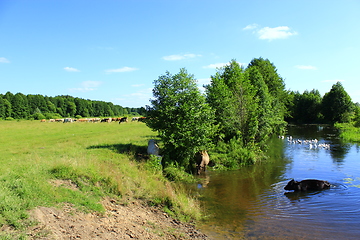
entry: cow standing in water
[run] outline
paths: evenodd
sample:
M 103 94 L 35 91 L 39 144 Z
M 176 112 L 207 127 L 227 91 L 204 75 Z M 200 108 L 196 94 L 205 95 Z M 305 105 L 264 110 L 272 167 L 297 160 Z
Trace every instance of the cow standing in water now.
M 320 180 L 309 179 L 307 180 L 303 180 L 299 182 L 292 179 L 284 188 L 285 190 L 304 191 L 317 191 L 330 188 L 330 183 L 326 181 Z
M 210 159 L 208 154 L 207 151 L 203 150 L 196 153 L 195 158 L 196 156 L 197 173 L 199 176 L 202 171 L 205 172 L 206 168 L 206 167 L 209 163 Z

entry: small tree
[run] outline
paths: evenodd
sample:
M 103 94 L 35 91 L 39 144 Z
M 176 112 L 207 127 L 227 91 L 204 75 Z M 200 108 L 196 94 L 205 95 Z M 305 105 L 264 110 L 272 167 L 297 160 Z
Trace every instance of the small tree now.
M 173 75 L 168 72 L 154 81 L 154 85 L 153 93 L 154 99 L 150 101 L 152 106 L 147 106 L 147 115 L 148 121 L 145 121 L 149 127 L 158 132 L 163 144 L 163 164 L 168 165 L 175 164 L 176 166 L 183 167 L 188 171 L 192 171 L 193 158 L 195 153 L 200 150 L 208 150 L 211 146 L 211 137 L 214 132 L 214 114 L 210 107 L 205 101 L 205 97 L 200 93 L 193 75 L 188 74 L 183 67 L 178 74 Z

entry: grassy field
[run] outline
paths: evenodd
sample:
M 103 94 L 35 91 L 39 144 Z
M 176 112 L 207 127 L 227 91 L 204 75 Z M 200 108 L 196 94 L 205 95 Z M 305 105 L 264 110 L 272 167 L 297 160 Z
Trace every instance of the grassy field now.
M 199 209 L 197 201 L 188 197 L 180 188 L 163 178 L 156 159 L 145 160 L 147 143 L 150 138 L 155 138 L 156 134 L 143 123 L 133 122 L 119 124 L 115 123 L 54 123 L 35 121 L 0 121 L 0 226 L 9 225 L 17 229 L 26 228 L 30 223 L 28 219 L 28 211 L 38 206 L 58 206 L 65 202 L 71 203 L 84 211 L 104 211 L 103 206 L 99 202 L 105 195 L 120 198 L 124 203 L 133 198 L 144 199 L 151 204 L 159 204 L 171 210 L 176 214 L 193 218 L 199 217 Z

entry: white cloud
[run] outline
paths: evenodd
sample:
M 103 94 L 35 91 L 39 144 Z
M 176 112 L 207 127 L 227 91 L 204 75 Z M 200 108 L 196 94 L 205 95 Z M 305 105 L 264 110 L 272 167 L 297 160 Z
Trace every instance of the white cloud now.
M 267 27 L 259 28 L 259 25 L 255 24 L 250 24 L 243 28 L 243 30 L 253 30 L 253 33 L 258 35 L 260 40 L 266 40 L 283 39 L 299 34 L 295 31 L 293 31 L 287 26 L 282 26 L 271 28 L 272 27 Z
M 0 63 L 10 63 L 10 61 L 4 57 L 0 57 Z
M 74 88 L 68 89 L 72 92 L 85 92 L 97 90 L 97 88 L 103 83 L 99 81 L 85 81 L 80 84 L 82 86 L 78 88 Z
M 273 28 L 267 27 L 265 27 L 257 31 L 260 40 L 261 39 L 266 40 L 283 39 L 287 38 L 291 36 L 297 35 L 297 32 L 293 31 L 291 31 L 289 27 L 285 26 L 280 26 L 278 27 Z
M 188 59 L 197 57 L 201 57 L 201 55 L 195 54 L 181 54 L 177 55 L 171 55 L 162 57 L 162 59 L 166 60 L 167 61 L 174 61 Z
M 105 70 L 106 73 L 112 73 L 125 72 L 129 72 L 138 70 L 137 68 L 127 67 L 121 67 L 123 68 L 113 69 Z
M 242 29 L 244 30 L 250 30 L 258 28 L 258 24 L 249 24 L 251 25 L 247 25 L 247 26 Z
M 295 67 L 299 69 L 306 70 L 317 70 L 317 67 L 309 65 L 296 65 Z
M 68 72 L 80 72 L 78 69 L 70 67 L 65 67 L 64 70 Z

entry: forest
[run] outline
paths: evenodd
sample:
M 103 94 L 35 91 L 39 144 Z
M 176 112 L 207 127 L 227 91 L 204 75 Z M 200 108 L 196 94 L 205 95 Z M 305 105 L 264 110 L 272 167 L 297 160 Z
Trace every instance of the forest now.
M 62 96 L 49 97 L 38 94 L 35 95 L 31 94 L 26 95 L 19 93 L 14 94 L 10 92 L 6 92 L 5 94 L 0 94 L 0 119 L 6 120 L 19 119 L 31 119 L 35 120 L 56 118 L 71 117 L 81 118 L 82 117 L 110 117 L 130 115 L 143 115 L 145 112 L 145 108 L 133 108 L 123 107 L 119 105 L 115 105 L 110 102 L 87 100 L 66 95 Z

